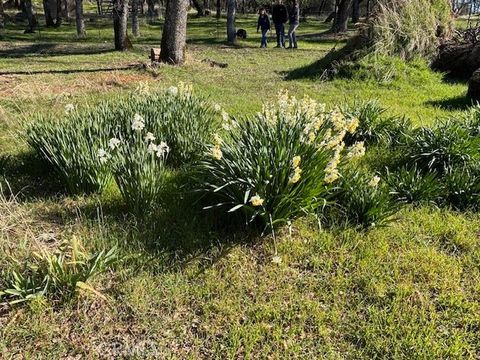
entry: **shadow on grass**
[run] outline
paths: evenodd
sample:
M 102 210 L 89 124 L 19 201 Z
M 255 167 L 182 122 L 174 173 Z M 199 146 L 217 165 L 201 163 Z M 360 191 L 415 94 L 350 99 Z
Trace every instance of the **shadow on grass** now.
M 312 63 L 292 70 L 287 72 L 283 72 L 284 78 L 288 81 L 306 79 L 314 79 L 322 77 L 328 75 L 332 70 L 332 66 L 336 61 L 340 61 L 348 52 L 343 48 L 337 50 L 335 45 L 323 58 Z
M 50 74 L 61 74 L 84 73 L 92 73 L 101 72 L 118 71 L 122 71 L 131 70 L 135 68 L 127 65 L 122 67 L 110 67 L 104 68 L 82 69 L 76 69 L 54 70 L 46 70 L 24 71 L 14 71 L 0 72 L 0 76 L 5 75 L 27 75 Z
M 107 48 L 95 46 L 66 46 L 65 44 L 61 45 L 54 43 L 35 43 L 22 46 L 17 46 L 14 48 L 9 48 L 0 50 L 0 57 L 5 58 L 20 58 L 36 56 L 51 56 L 74 55 L 92 55 L 113 52 L 113 48 Z
M 452 111 L 457 110 L 462 110 L 460 111 L 466 110 L 474 105 L 471 99 L 465 95 L 466 96 L 458 96 L 451 98 L 439 100 L 432 100 L 425 102 L 425 104 L 443 109 Z
M 45 199 L 67 194 L 65 189 L 58 176 L 54 173 L 49 165 L 40 159 L 32 152 L 27 152 L 17 155 L 8 157 L 4 156 L 1 161 L 0 178 L 3 177 L 9 185 L 2 190 L 9 193 L 5 195 L 20 195 L 24 200 L 39 199 Z

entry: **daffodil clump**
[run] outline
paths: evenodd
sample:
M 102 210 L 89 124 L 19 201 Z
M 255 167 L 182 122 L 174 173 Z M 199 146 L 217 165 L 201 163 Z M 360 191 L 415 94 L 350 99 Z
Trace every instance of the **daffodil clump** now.
M 230 212 L 242 211 L 248 223 L 259 222 L 270 229 L 278 224 L 284 224 L 306 212 L 313 212 L 327 202 L 332 189 L 341 176 L 341 170 L 344 164 L 363 155 L 365 151 L 362 142 L 346 148 L 343 140 L 346 135 L 355 133 L 358 126 L 358 119 L 345 117 L 338 109 L 327 111 L 325 106 L 308 97 L 297 99 L 286 92 L 280 92 L 277 102 L 264 105 L 262 111 L 255 116 L 241 121 L 230 120 L 226 115 L 223 120 L 229 127 L 223 138 L 216 134 L 206 158 L 200 165 L 205 181 L 204 190 L 212 194 L 212 206 L 224 206 Z
M 172 86 L 162 91 L 152 92 L 147 83 L 140 83 L 135 92 L 124 96 L 111 97 L 93 106 L 81 106 L 71 103 L 65 104 L 60 118 L 49 116 L 39 115 L 27 126 L 26 139 L 37 154 L 51 164 L 72 194 L 79 194 L 103 191 L 111 179 L 114 150 L 124 149 L 125 165 L 132 166 L 133 157 L 144 145 L 139 143 L 140 132 L 145 145 L 149 147 L 150 154 L 159 153 L 153 149 L 153 145 L 162 146 L 161 141 L 168 145 L 169 152 L 164 161 L 166 166 L 176 168 L 194 163 L 200 159 L 205 149 L 205 144 L 212 142 L 212 133 L 221 127 L 221 107 L 212 106 L 204 99 L 195 96 L 190 85 L 181 83 L 177 86 Z M 161 142 L 151 141 L 157 137 Z M 117 174 L 121 172 L 118 168 Z
M 129 137 L 120 132 L 110 139 L 108 143 L 108 148 L 98 150 L 98 155 L 101 162 L 109 165 L 124 201 L 132 212 L 138 216 L 143 216 L 153 209 L 158 202 L 160 194 L 164 187 L 167 174 L 165 164 L 171 149 L 167 143 L 148 130 L 142 115 L 136 113 L 130 121 L 131 132 Z

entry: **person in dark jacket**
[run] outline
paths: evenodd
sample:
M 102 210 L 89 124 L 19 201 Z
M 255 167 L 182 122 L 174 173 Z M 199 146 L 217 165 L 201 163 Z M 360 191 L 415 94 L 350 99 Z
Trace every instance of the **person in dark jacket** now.
M 270 29 L 270 21 L 269 17 L 264 8 L 260 9 L 258 21 L 257 26 L 257 34 L 260 28 L 262 33 L 261 44 L 261 48 L 266 48 L 267 46 L 267 34 Z
M 275 5 L 273 6 L 272 13 L 272 19 L 274 23 L 276 32 L 277 40 L 277 47 L 285 47 L 285 24 L 289 19 L 287 7 L 284 5 L 282 0 L 277 0 Z
M 289 42 L 289 48 L 297 48 L 298 46 L 297 47 L 296 31 L 299 25 L 300 12 L 299 5 L 297 0 L 293 0 L 291 8 L 289 12 L 289 28 L 288 32 Z

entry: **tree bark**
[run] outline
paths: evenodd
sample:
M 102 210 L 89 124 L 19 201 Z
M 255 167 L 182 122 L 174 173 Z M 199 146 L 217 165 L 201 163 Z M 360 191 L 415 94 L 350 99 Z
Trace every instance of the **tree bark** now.
M 155 14 L 155 5 L 154 0 L 146 0 L 147 4 L 147 14 L 148 20 L 149 22 L 153 21 Z
M 62 21 L 62 0 L 56 0 L 56 18 L 55 27 L 59 27 L 61 25 Z
M 221 0 L 217 0 L 216 9 L 216 18 L 219 19 L 220 19 L 221 15 Z
M 235 23 L 236 11 L 236 0 L 227 0 L 227 42 L 230 44 L 235 44 L 236 42 L 236 27 Z
M 127 42 L 127 32 L 128 10 L 128 0 L 113 0 L 113 14 L 114 36 L 115 50 L 124 51 L 128 49 Z
M 50 2 L 49 0 L 43 0 L 43 6 L 46 24 L 47 27 L 53 27 L 55 24 L 54 19 L 52 15 L 51 7 Z
M 5 20 L 4 9 L 3 0 L 0 0 L 0 29 L 3 29 L 5 26 Z
M 138 14 L 139 12 L 139 0 L 132 0 L 132 33 L 134 37 L 136 37 L 140 36 L 140 30 Z
M 25 13 L 26 13 L 27 18 L 28 22 L 28 26 L 26 30 L 25 29 L 25 33 L 33 33 L 36 27 L 37 23 L 36 17 L 33 9 L 32 0 L 25 0 L 23 3 Z
M 189 4 L 189 0 L 167 0 L 166 10 L 161 45 L 160 59 L 162 62 L 179 65 L 185 63 L 186 40 L 187 18 L 187 13 Z
M 357 23 L 359 22 L 360 16 L 360 6 L 361 0 L 354 0 L 352 6 L 352 23 L 356 24 Z
M 197 11 L 197 15 L 198 17 L 202 17 L 206 15 L 205 14 L 204 8 L 200 1 L 198 0 L 192 0 L 192 2 L 194 6 Z
M 83 0 L 75 0 L 75 11 L 76 23 L 77 37 L 80 38 L 85 38 L 86 36 L 85 25 L 83 17 Z
M 353 0 L 340 0 L 338 3 L 338 7 L 334 21 L 333 26 L 332 24 L 331 32 L 338 33 L 347 32 L 347 27 L 350 10 L 352 6 Z

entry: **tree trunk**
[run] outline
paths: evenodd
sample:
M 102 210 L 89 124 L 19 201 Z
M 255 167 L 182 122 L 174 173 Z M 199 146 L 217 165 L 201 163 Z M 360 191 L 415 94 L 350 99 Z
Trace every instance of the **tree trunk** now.
M 206 15 L 205 14 L 204 8 L 200 1 L 198 0 L 192 0 L 192 2 L 194 6 L 197 11 L 197 15 L 198 17 L 202 17 Z
M 5 26 L 5 22 L 4 9 L 3 0 L 0 0 L 0 29 L 3 29 Z
M 357 23 L 359 22 L 360 16 L 360 6 L 361 0 L 354 0 L 352 6 L 352 23 L 356 24 Z
M 334 21 L 333 26 L 332 24 L 331 32 L 338 33 L 347 32 L 347 27 L 350 10 L 352 6 L 353 0 L 340 0 L 338 3 L 338 7 Z
M 155 4 L 154 0 L 146 0 L 147 4 L 147 15 L 148 21 L 149 23 L 153 21 L 155 16 Z
M 167 0 L 166 10 L 161 45 L 160 61 L 172 64 L 183 64 L 185 60 L 186 43 L 187 13 L 189 4 L 189 0 Z
M 50 2 L 49 0 L 43 0 L 43 6 L 46 24 L 47 27 L 53 27 L 55 24 L 51 9 Z
M 216 9 L 216 18 L 219 19 L 220 19 L 221 15 L 221 0 L 217 0 Z
M 32 0 L 26 0 L 23 2 L 24 8 L 24 10 L 26 14 L 28 22 L 28 26 L 26 30 L 25 29 L 25 33 L 33 33 L 37 23 L 36 17 L 33 9 Z
M 235 24 L 236 10 L 236 0 L 227 0 L 227 42 L 230 44 L 235 44 L 236 42 L 236 28 Z
M 134 37 L 136 37 L 140 36 L 140 30 L 138 14 L 139 12 L 139 0 L 132 0 L 132 33 Z
M 128 0 L 113 0 L 113 16 L 114 34 L 115 50 L 122 51 L 127 50 L 127 32 L 128 10 Z
M 75 11 L 76 23 L 77 37 L 80 38 L 85 38 L 86 36 L 85 25 L 83 17 L 83 0 L 75 0 L 75 6 L 76 4 Z
M 62 21 L 62 0 L 56 0 L 56 7 L 57 11 L 56 16 L 56 20 L 55 27 L 59 27 L 61 25 Z

